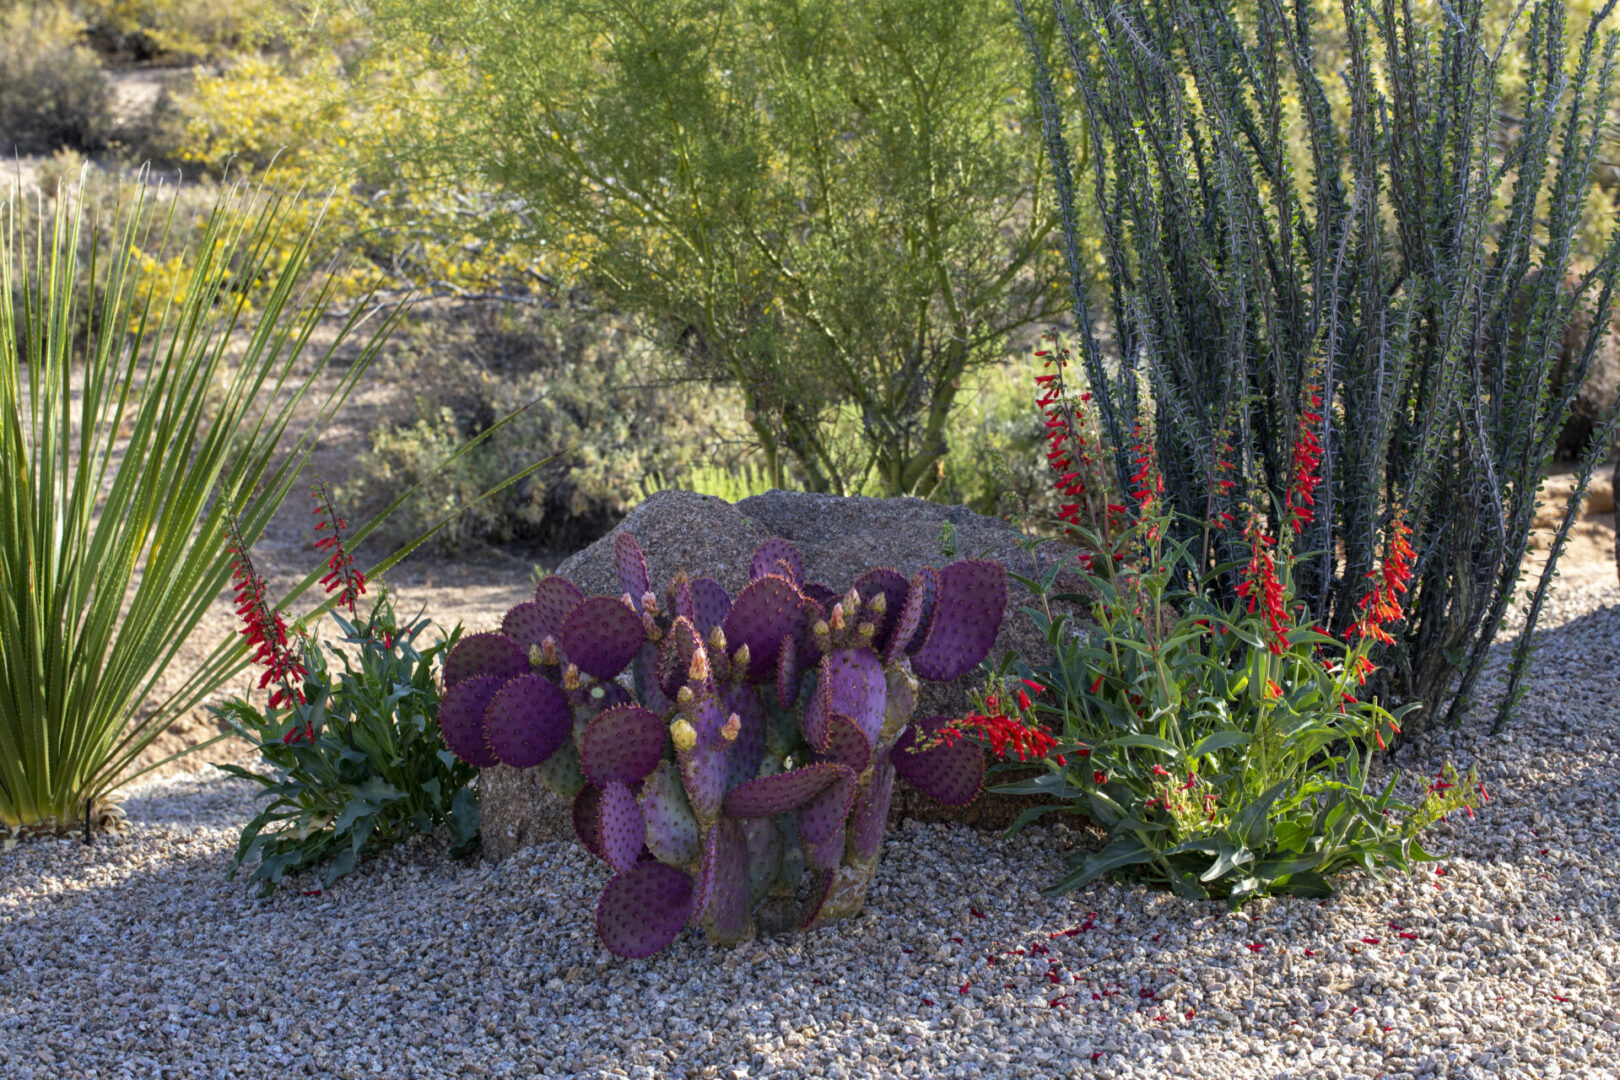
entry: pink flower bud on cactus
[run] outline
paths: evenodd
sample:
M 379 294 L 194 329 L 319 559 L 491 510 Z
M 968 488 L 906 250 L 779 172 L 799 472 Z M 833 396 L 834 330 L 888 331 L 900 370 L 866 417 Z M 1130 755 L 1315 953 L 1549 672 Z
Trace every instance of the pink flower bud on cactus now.
M 551 635 L 547 635 L 540 644 L 541 654 L 543 663 L 548 666 L 555 666 L 561 663 L 561 659 L 555 637 Z
M 672 741 L 677 751 L 684 752 L 690 751 L 695 747 L 697 740 L 697 732 L 691 723 L 683 717 L 679 717 L 671 724 L 669 730 Z
M 871 600 L 867 602 L 867 607 L 870 613 L 877 616 L 882 616 L 886 614 L 887 608 L 887 601 L 886 594 L 880 591 Z
M 655 643 L 660 642 L 663 637 L 663 631 L 652 613 L 643 612 L 642 617 L 643 631 L 648 640 Z
M 686 685 L 681 685 L 677 691 L 676 696 L 676 701 L 678 705 L 684 708 L 690 707 L 694 700 L 694 695 L 690 687 Z
M 577 691 L 581 688 L 582 682 L 581 672 L 575 664 L 570 663 L 563 672 L 563 688 L 569 692 Z
M 641 603 L 643 611 L 649 615 L 656 616 L 659 610 L 656 595 L 653 591 L 649 589 L 641 596 Z
M 832 631 L 842 631 L 846 626 L 844 609 L 842 602 L 834 603 L 828 622 Z
M 735 742 L 741 731 L 741 719 L 738 713 L 732 712 L 720 731 L 722 738 L 729 742 Z
M 726 638 L 722 627 L 716 624 L 711 630 L 707 640 L 709 648 L 717 654 L 722 654 L 726 652 L 727 644 Z
M 706 650 L 700 648 L 693 653 L 692 659 L 689 670 L 689 678 L 691 682 L 698 683 L 706 682 L 710 677 L 710 669 Z
M 858 590 L 853 585 L 840 602 L 847 617 L 852 618 L 857 616 L 861 607 L 862 599 Z

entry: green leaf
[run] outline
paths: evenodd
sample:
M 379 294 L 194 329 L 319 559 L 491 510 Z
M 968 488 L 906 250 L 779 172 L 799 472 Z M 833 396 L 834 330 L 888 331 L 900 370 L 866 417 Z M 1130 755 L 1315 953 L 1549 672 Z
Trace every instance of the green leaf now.
M 1102 744 L 1110 747 L 1133 748 L 1142 748 L 1158 750 L 1176 758 L 1181 755 L 1181 750 L 1174 744 L 1160 737 L 1144 734 L 1132 734 L 1111 739 Z
M 1247 745 L 1253 737 L 1247 732 L 1229 729 L 1212 733 L 1198 741 L 1187 753 L 1188 758 L 1195 760 L 1208 755 L 1212 755 L 1224 750 Z
M 1040 890 L 1043 896 L 1054 897 L 1081 887 L 1100 876 L 1125 867 L 1151 862 L 1154 857 L 1153 851 L 1134 839 L 1122 838 L 1113 841 L 1100 852 L 1089 854 L 1080 867 Z

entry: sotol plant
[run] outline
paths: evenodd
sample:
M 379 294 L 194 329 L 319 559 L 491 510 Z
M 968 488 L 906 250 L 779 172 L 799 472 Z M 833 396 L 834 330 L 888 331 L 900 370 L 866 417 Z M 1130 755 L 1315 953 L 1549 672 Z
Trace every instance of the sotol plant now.
M 446 658 L 440 719 L 447 745 L 474 766 L 536 767 L 550 789 L 573 800 L 574 825 L 581 844 L 615 870 L 596 908 L 600 940 L 621 957 L 645 957 L 667 946 L 688 922 L 699 923 L 716 943 L 739 943 L 759 929 L 806 927 L 857 913 L 877 864 L 896 775 L 947 804 L 966 804 L 980 792 L 986 763 L 978 747 L 936 737 L 947 717 L 911 721 L 921 679 L 947 681 L 968 673 L 987 655 L 999 629 L 1006 601 L 1005 572 L 993 561 L 960 561 L 907 578 L 892 569 L 871 569 L 843 596 L 804 578 L 801 556 L 786 540 L 767 540 L 753 558 L 750 582 L 735 599 L 713 579 L 677 576 L 660 604 L 638 544 L 622 532 L 614 545 L 622 597 L 586 597 L 565 578 L 541 580 L 534 599 L 508 611 L 501 630 L 465 637 Z

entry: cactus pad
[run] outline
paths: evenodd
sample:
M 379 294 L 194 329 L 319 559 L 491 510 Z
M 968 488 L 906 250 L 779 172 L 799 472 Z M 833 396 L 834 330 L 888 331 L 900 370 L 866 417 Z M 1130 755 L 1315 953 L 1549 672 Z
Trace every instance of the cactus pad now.
M 707 837 L 700 892 L 705 902 L 701 917 L 703 925 L 714 941 L 733 945 L 751 936 L 749 854 L 747 842 L 740 823 L 729 819 L 721 819 L 712 826 Z
M 842 861 L 845 847 L 845 821 L 838 819 L 831 835 L 819 840 L 805 839 L 804 847 L 807 864 L 817 870 L 835 872 Z
M 612 679 L 621 672 L 638 653 L 646 637 L 639 615 L 617 598 L 599 596 L 583 601 L 570 613 L 557 638 L 564 655 L 582 671 L 599 679 Z
M 725 691 L 720 705 L 723 710 L 738 717 L 740 726 L 737 737 L 732 743 L 727 756 L 727 785 L 729 789 L 754 778 L 757 774 L 765 753 L 767 718 L 757 690 L 752 685 L 733 683 Z
M 940 572 L 938 592 L 927 634 L 912 656 L 913 670 L 922 678 L 937 681 L 949 681 L 970 672 L 990 652 L 1000 627 L 1007 600 L 1006 572 L 1000 564 L 986 560 L 965 560 L 951 563 Z
M 894 788 L 895 770 L 886 759 L 876 765 L 870 782 L 864 790 L 858 792 L 849 823 L 848 841 L 857 859 L 865 860 L 875 858 L 881 847 Z
M 622 781 L 615 780 L 607 784 L 602 790 L 597 807 L 598 822 L 595 832 L 601 845 L 603 858 L 617 871 L 622 873 L 634 866 L 644 847 L 646 829 L 643 813 L 628 785 Z
M 809 899 L 804 909 L 805 913 L 799 924 L 801 929 L 808 928 L 815 924 L 826 901 L 830 898 L 837 875 L 829 871 L 815 870 Z
M 548 790 L 565 799 L 572 800 L 586 787 L 587 782 L 579 762 L 578 752 L 570 739 L 541 764 L 535 773 Z
M 909 651 L 921 632 L 925 629 L 931 594 L 937 587 L 937 572 L 931 567 L 925 567 L 910 579 L 905 601 L 893 625 L 889 630 L 889 637 L 883 655 L 886 662 L 893 662 L 904 652 Z
M 756 903 L 768 893 L 779 877 L 784 847 L 781 831 L 771 818 L 751 818 L 742 822 L 749 858 L 750 900 Z
M 856 786 L 856 775 L 847 766 L 829 765 L 838 772 L 836 778 L 801 808 L 798 817 L 798 826 L 801 837 L 807 846 L 822 841 L 841 831 L 851 808 Z
M 531 601 L 518 604 L 509 610 L 502 620 L 501 633 L 514 641 L 526 655 L 533 646 L 539 646 L 546 637 L 555 635 L 555 628 L 548 628 L 546 616 L 540 606 Z
M 614 781 L 635 783 L 651 773 L 664 753 L 667 735 L 663 721 L 655 714 L 637 705 L 621 705 L 605 711 L 590 721 L 580 741 L 580 757 L 585 773 L 594 785 L 603 786 Z
M 778 701 L 783 709 L 792 709 L 797 701 L 802 687 L 802 674 L 798 664 L 796 641 L 790 637 L 782 640 L 777 659 L 776 682 Z
M 851 718 L 874 744 L 882 727 L 887 693 L 884 671 L 876 656 L 868 649 L 838 649 L 822 657 L 819 671 L 818 694 L 825 694 L 827 703 L 832 711 Z
M 615 538 L 613 547 L 615 568 L 620 592 L 628 594 L 640 613 L 642 597 L 653 589 L 644 554 L 635 539 L 629 532 L 620 532 Z
M 874 746 L 873 742 L 851 718 L 834 712 L 828 718 L 822 744 L 816 747 L 818 753 L 830 761 L 842 764 L 858 774 L 864 771 L 870 762 Z
M 963 806 L 972 802 L 981 791 L 985 769 L 984 754 L 979 747 L 963 741 L 947 746 L 942 743 L 925 750 L 914 749 L 920 741 L 936 739 L 940 729 L 950 721 L 949 717 L 933 716 L 913 724 L 902 733 L 891 751 L 890 761 L 897 774 L 925 795 L 947 805 Z
M 613 954 L 630 959 L 646 957 L 662 950 L 674 940 L 691 916 L 693 893 L 691 877 L 678 869 L 653 860 L 636 863 L 610 880 L 597 905 L 595 923 L 600 940 Z
M 445 692 L 440 702 L 439 721 L 446 746 L 461 759 L 479 768 L 491 768 L 500 761 L 485 740 L 485 715 L 491 701 L 508 679 L 498 675 L 479 675 L 457 683 Z
M 832 606 L 841 598 L 839 594 L 829 587 L 817 582 L 809 582 L 802 587 L 803 594 L 812 601 L 821 617 L 830 615 Z
M 833 784 L 845 778 L 853 778 L 847 767 L 834 763 L 820 763 L 752 780 L 731 790 L 724 800 L 724 813 L 735 818 L 766 817 L 795 810 L 804 806 Z
M 532 673 L 507 681 L 489 702 L 484 718 L 484 736 L 488 747 L 501 762 L 520 770 L 538 765 L 552 755 L 571 733 L 573 717 L 567 699 L 559 687 L 544 676 Z
M 722 624 L 731 606 L 731 598 L 723 586 L 712 578 L 702 577 L 690 582 L 693 608 L 693 623 L 699 634 L 706 638 L 713 627 Z
M 798 588 L 804 585 L 804 566 L 802 556 L 792 543 L 782 538 L 772 537 L 763 542 L 756 551 L 753 557 L 750 570 L 750 581 L 757 580 L 768 575 L 778 575 L 786 578 Z
M 600 808 L 602 789 L 588 784 L 575 796 L 572 806 L 572 821 L 576 836 L 583 847 L 597 857 L 605 859 L 605 851 L 602 845 Z
M 891 568 L 879 567 L 868 571 L 860 576 L 853 585 L 863 599 L 862 622 L 875 619 L 878 627 L 872 643 L 873 650 L 881 653 L 888 640 L 890 629 L 897 624 L 909 590 L 908 582 L 904 575 Z M 884 596 L 885 612 L 880 618 L 867 613 L 867 606 L 880 594 Z
M 583 592 L 569 580 L 559 576 L 553 575 L 541 579 L 536 586 L 533 602 L 539 610 L 547 633 L 554 636 L 560 633 L 569 613 L 585 599 Z
M 700 858 L 703 850 L 699 827 L 682 785 L 678 771 L 671 762 L 664 760 L 644 781 L 641 796 L 641 808 L 646 827 L 646 844 L 656 858 L 663 862 L 675 865 L 689 865 Z
M 808 624 L 802 596 L 787 578 L 769 574 L 752 582 L 736 598 L 722 625 L 730 649 L 735 650 L 746 644 L 751 654 L 747 680 L 756 683 L 766 682 L 775 677 L 777 659 L 782 641 L 788 637 L 799 638 L 804 634 Z
M 505 680 L 527 673 L 530 669 L 527 651 L 506 635 L 496 632 L 484 632 L 462 638 L 445 657 L 442 670 L 445 688 L 450 688 L 462 682 L 481 676 L 497 676 Z

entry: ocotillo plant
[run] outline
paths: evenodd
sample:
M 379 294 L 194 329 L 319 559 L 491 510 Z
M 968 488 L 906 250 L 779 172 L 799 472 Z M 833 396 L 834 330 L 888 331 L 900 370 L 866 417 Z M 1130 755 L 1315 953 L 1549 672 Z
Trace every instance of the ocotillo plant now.
M 1288 497 L 1303 436 L 1321 475 L 1299 550 L 1317 553 L 1300 566 L 1300 595 L 1319 624 L 1340 635 L 1354 624 L 1382 534 L 1399 511 L 1418 554 L 1410 604 L 1382 658 L 1385 695 L 1423 703 L 1421 716 L 1460 715 L 1515 592 L 1548 459 L 1608 321 L 1620 247 L 1614 240 L 1586 273 L 1572 265 L 1572 249 L 1610 96 L 1617 40 L 1598 32 L 1613 0 L 1592 18 L 1573 57 L 1567 51 L 1564 6 L 1548 0 L 1520 6 L 1500 39 L 1486 34 L 1484 2 L 1343 4 L 1341 29 L 1326 30 L 1324 13 L 1274 0 L 1239 6 L 1215 0 L 1054 0 L 1054 11 L 1086 123 L 1089 176 L 1074 175 L 1049 64 L 1019 0 L 1013 0 L 1029 41 L 1058 186 L 1083 368 L 1114 459 L 1114 490 L 1129 491 L 1128 422 L 1138 414 L 1137 374 L 1150 378 L 1168 497 L 1187 518 L 1200 523 L 1258 493 L 1279 505 Z M 1109 339 L 1098 333 L 1074 222 L 1082 184 L 1102 211 Z M 1595 311 L 1575 368 L 1560 383 L 1555 362 L 1566 324 L 1580 307 Z M 1181 537 L 1201 543 L 1206 568 L 1244 558 L 1234 535 L 1187 525 Z M 1517 125 L 1504 130 L 1499 109 L 1512 49 L 1522 51 Z M 1581 472 L 1582 489 L 1613 428 L 1612 417 L 1592 439 Z M 1555 548 L 1529 614 L 1531 627 L 1559 553 Z M 1330 71 L 1317 47 L 1329 31 L 1336 35 Z M 1331 106 L 1342 78 L 1348 114 Z
M 447 746 L 475 767 L 537 768 L 549 789 L 573 800 L 573 822 L 581 844 L 615 870 L 597 906 L 596 927 L 605 946 L 623 957 L 644 957 L 665 948 L 688 922 L 701 924 L 714 942 L 736 943 L 763 929 L 808 926 L 857 913 L 876 867 L 896 776 L 942 802 L 965 805 L 980 793 L 985 769 L 982 749 L 941 735 L 948 717 L 912 721 L 920 680 L 949 681 L 968 673 L 986 656 L 998 633 L 1006 603 L 1006 572 L 994 561 L 960 561 L 907 578 L 890 568 L 871 569 L 844 595 L 805 580 L 801 555 L 785 540 L 766 541 L 753 558 L 750 583 L 734 599 L 713 579 L 676 576 L 660 602 L 636 540 L 622 532 L 614 545 L 622 597 L 586 597 L 566 578 L 545 577 L 531 600 L 508 611 L 500 631 L 467 636 L 446 656 L 440 720 Z

